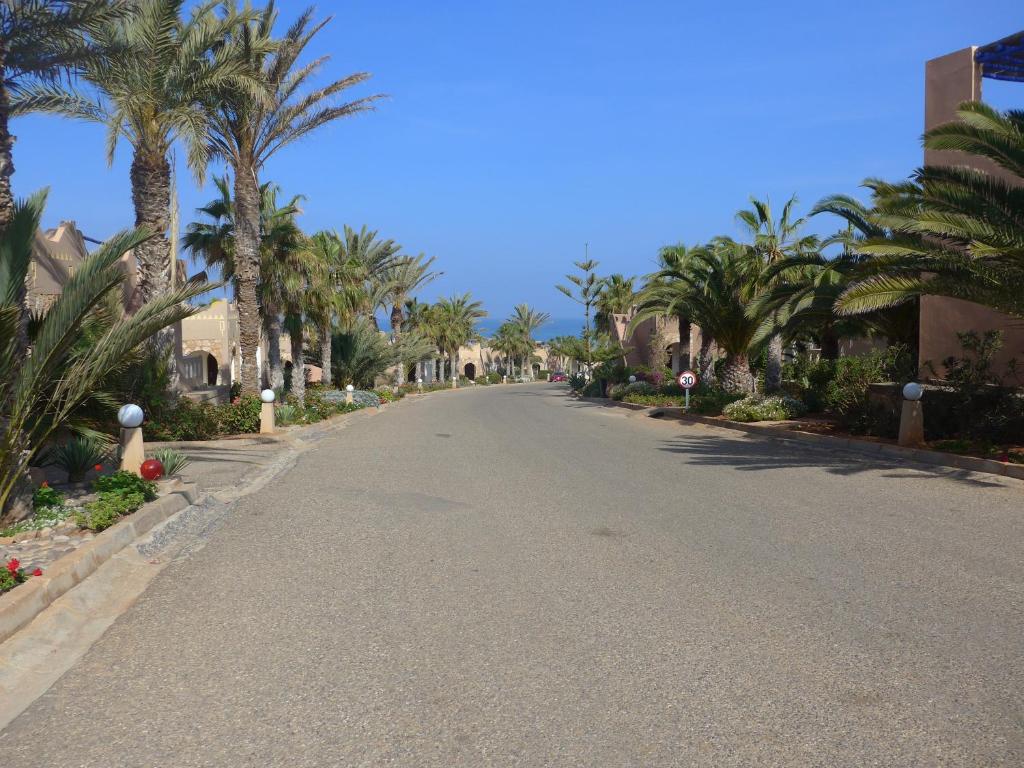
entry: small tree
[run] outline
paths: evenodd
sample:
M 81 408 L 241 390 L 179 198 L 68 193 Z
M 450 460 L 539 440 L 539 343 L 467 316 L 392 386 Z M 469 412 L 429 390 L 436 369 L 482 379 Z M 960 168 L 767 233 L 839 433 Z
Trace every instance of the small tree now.
M 604 283 L 597 276 L 595 271 L 598 265 L 597 260 L 588 259 L 573 263 L 581 273 L 577 275 L 571 274 L 565 276 L 572 286 L 559 285 L 555 287 L 570 299 L 583 306 L 585 311 L 585 324 L 583 337 L 586 351 L 587 373 L 592 376 L 594 359 L 592 351 L 593 339 L 591 324 L 591 311 L 599 296 Z

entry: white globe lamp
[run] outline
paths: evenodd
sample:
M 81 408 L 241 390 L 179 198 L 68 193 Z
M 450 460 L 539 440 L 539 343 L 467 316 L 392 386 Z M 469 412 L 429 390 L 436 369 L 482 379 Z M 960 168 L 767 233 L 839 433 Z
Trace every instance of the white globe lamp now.
M 121 426 L 127 429 L 133 429 L 139 427 L 143 423 L 144 415 L 142 408 L 135 404 L 125 404 L 118 410 L 118 420 Z
M 904 399 L 911 401 L 919 401 L 923 396 L 924 390 L 921 384 L 915 382 L 911 382 L 904 385 L 902 392 Z
M 273 403 L 276 398 L 276 394 L 273 389 L 264 389 L 261 393 L 261 398 L 262 402 L 267 403 Z
M 630 375 L 629 378 L 629 383 L 634 383 L 637 381 L 637 377 L 634 375 Z
M 346 386 L 346 391 L 350 393 L 354 391 L 354 385 L 350 384 L 349 384 L 347 385 Z

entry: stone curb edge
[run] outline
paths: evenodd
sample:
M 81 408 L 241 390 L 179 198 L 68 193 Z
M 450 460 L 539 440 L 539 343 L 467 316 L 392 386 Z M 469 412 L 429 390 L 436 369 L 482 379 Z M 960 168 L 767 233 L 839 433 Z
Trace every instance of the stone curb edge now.
M 694 414 L 686 414 L 681 407 L 650 407 L 637 404 L 619 402 L 604 398 L 581 397 L 577 399 L 609 407 L 619 407 L 642 413 L 649 417 L 672 416 L 682 421 L 696 423 L 766 437 L 795 440 L 877 456 L 882 456 L 933 465 L 1024 480 L 1024 465 L 1005 463 L 994 460 L 965 456 L 871 441 L 805 432 L 772 425 L 761 426 L 725 420 Z
M 0 597 L 0 643 L 4 642 L 29 623 L 53 602 L 81 582 L 112 557 L 164 521 L 193 504 L 198 498 L 198 488 L 193 484 L 188 484 L 154 500 L 112 527 L 100 533 L 91 541 L 84 544 L 75 551 L 59 559 L 41 576 L 32 578 Z

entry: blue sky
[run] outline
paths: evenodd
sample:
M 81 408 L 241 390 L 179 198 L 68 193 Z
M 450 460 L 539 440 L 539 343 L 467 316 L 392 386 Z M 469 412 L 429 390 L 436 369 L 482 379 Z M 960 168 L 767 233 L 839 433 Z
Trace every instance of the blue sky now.
M 856 193 L 864 176 L 904 177 L 921 159 L 924 60 L 973 44 L 984 44 L 1021 28 L 1020 0 L 992 0 L 986 4 L 932 0 L 710 4 L 664 0 L 512 3 L 324 0 L 317 10 L 335 18 L 311 48 L 312 54 L 332 54 L 324 76 L 366 70 L 374 78 L 352 95 L 389 94 L 376 112 L 340 123 L 281 153 L 263 174 L 290 194 L 307 195 L 302 223 L 308 230 L 366 224 L 403 244 L 408 252 L 435 255 L 444 274 L 422 297 L 471 291 L 496 317 L 525 301 L 562 319 L 576 315 L 576 307 L 553 289 L 588 242 L 602 273 L 646 274 L 660 245 L 673 242 L 696 243 L 717 234 L 736 234 L 734 215 L 752 193 L 779 202 L 797 192 L 804 210 L 828 193 Z M 16 120 L 16 194 L 51 186 L 46 224 L 74 218 L 88 235 L 103 238 L 132 223 L 128 170 L 131 155 L 125 144 L 112 168 L 105 163 L 102 128 L 48 117 Z M 1024 104 L 1024 87 L 985 80 L 985 98 L 1002 107 Z M 178 186 L 183 220 L 211 196 L 182 171 Z M 305 5 L 281 0 L 285 19 Z M 814 222 L 814 229 L 831 230 L 831 223 Z

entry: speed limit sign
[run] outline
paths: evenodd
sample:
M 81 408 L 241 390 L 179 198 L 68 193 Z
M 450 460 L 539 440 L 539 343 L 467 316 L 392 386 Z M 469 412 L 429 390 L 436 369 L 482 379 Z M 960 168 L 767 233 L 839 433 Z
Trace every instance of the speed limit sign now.
M 698 382 L 698 375 L 692 371 L 687 370 L 680 373 L 677 378 L 678 385 L 685 390 L 688 390 L 696 386 Z

